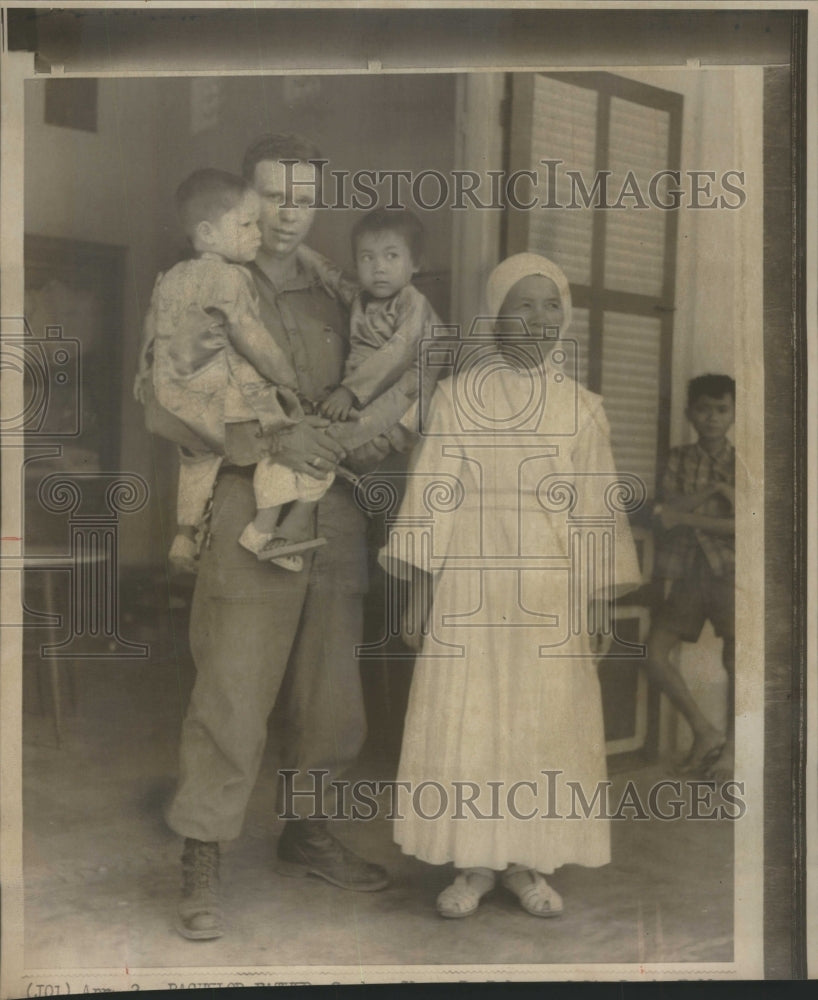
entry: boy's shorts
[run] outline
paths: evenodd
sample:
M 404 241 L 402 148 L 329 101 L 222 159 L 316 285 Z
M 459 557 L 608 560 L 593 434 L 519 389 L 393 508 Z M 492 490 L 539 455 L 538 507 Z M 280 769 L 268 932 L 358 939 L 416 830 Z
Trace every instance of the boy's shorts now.
M 698 553 L 690 574 L 684 577 L 674 580 L 667 598 L 653 617 L 652 626 L 677 635 L 684 641 L 697 642 L 706 621 L 710 619 L 716 635 L 725 638 L 733 638 L 735 633 L 735 575 L 732 571 L 723 576 L 715 576 L 703 553 Z

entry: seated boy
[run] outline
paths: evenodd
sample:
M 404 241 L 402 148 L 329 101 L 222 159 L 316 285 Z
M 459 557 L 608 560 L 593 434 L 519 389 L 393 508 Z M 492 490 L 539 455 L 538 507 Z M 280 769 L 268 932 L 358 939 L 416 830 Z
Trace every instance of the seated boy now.
M 734 606 L 735 566 L 734 515 L 735 449 L 726 436 L 735 419 L 735 381 L 728 376 L 708 374 L 689 381 L 686 415 L 696 432 L 697 443 L 671 448 L 656 512 L 664 532 L 658 538 L 656 575 L 672 582 L 670 592 L 654 617 L 648 639 L 648 663 L 653 677 L 688 722 L 693 732 L 693 745 L 680 771 L 725 780 L 732 777 L 734 750 L 735 682 Z M 707 619 L 723 642 L 722 662 L 728 675 L 728 700 L 726 732 L 713 725 L 698 706 L 670 656 L 681 641 L 696 642 Z

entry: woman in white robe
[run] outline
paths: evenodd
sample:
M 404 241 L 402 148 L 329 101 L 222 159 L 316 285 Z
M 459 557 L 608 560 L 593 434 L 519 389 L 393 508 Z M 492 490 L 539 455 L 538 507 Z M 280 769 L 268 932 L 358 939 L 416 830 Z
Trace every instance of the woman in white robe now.
M 460 874 L 438 897 L 438 912 L 447 917 L 468 916 L 499 878 L 531 915 L 555 916 L 563 902 L 543 876 L 568 863 L 597 867 L 610 862 L 610 834 L 602 800 L 584 810 L 607 779 L 601 700 L 595 656 L 607 640 L 610 597 L 639 585 L 638 563 L 624 511 L 639 503 L 639 483 L 616 475 L 601 398 L 575 382 L 575 345 L 564 338 L 571 312 L 570 289 L 561 269 L 535 254 L 517 254 L 496 267 L 487 285 L 488 315 L 498 317 L 484 337 L 478 328 L 459 345 L 454 374 L 438 384 L 423 437 L 411 468 L 406 495 L 380 558 L 385 568 L 410 582 L 402 633 L 417 653 L 397 781 L 410 783 L 411 803 L 395 823 L 394 834 L 403 851 L 433 864 L 454 863 Z

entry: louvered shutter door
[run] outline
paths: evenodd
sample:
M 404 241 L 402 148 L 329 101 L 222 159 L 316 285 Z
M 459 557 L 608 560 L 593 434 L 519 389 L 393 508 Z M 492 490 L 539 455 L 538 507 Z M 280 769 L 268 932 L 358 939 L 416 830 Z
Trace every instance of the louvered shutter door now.
M 568 168 L 580 170 L 586 178 L 593 174 L 595 165 L 597 98 L 596 92 L 537 75 L 534 83 L 530 163 L 540 181 L 536 192 L 539 204 L 548 204 L 546 169 L 540 163 L 541 159 L 561 159 Z M 561 267 L 572 284 L 588 285 L 590 281 L 592 225 L 592 212 L 537 208 L 529 211 L 528 249 L 543 254 Z M 557 178 L 556 199 L 559 204 L 569 204 L 571 186 L 561 168 L 555 172 Z
M 640 475 L 650 495 L 654 495 L 658 467 L 664 462 L 668 444 L 670 360 L 675 259 L 676 213 L 635 206 L 635 198 L 625 197 L 623 209 L 539 208 L 515 213 L 509 228 L 508 253 L 526 249 L 543 254 L 562 266 L 572 286 L 575 305 L 571 336 L 579 343 L 579 379 L 591 389 L 603 393 L 618 469 Z M 510 168 L 536 170 L 540 181 L 536 194 L 541 205 L 549 198 L 544 160 L 563 160 L 557 169 L 556 200 L 561 207 L 572 203 L 572 190 L 567 171 L 578 171 L 590 192 L 597 172 L 608 169 L 608 203 L 615 202 L 630 171 L 646 200 L 651 177 L 661 170 L 677 168 L 681 135 L 681 96 L 606 74 L 586 73 L 514 77 Z M 530 141 L 515 132 L 530 131 Z
M 663 288 L 665 226 L 668 213 L 651 207 L 645 208 L 634 207 L 634 198 L 622 198 L 628 208 L 606 211 L 605 288 L 660 297 Z M 640 192 L 648 192 L 651 178 L 667 166 L 669 115 L 667 111 L 637 105 L 614 97 L 611 101 L 608 167 L 612 172 L 609 184 L 612 199 L 618 196 L 629 172 L 635 176 Z

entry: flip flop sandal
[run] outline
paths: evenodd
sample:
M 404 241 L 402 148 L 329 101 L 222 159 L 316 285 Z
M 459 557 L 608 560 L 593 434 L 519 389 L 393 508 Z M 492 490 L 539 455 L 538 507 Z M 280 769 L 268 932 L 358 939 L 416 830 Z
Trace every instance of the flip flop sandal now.
M 437 898 L 437 911 L 442 917 L 455 919 L 467 917 L 476 912 L 483 896 L 493 888 L 493 883 L 481 892 L 469 882 L 469 872 L 464 872 L 457 875 L 453 883 L 443 890 Z
M 516 871 L 512 873 L 505 873 L 502 878 L 502 883 L 505 888 L 517 897 L 523 909 L 531 915 L 539 917 L 557 917 L 563 912 L 563 901 L 559 894 L 547 882 L 544 877 L 534 870 L 529 869 L 525 872 Z M 522 875 L 528 875 L 528 881 L 519 889 L 510 884 L 511 878 L 518 878 Z
M 676 769 L 677 773 L 681 775 L 695 775 L 706 776 L 709 769 L 717 762 L 721 755 L 725 745 L 724 743 L 713 747 L 700 757 L 696 759 L 691 752 L 688 756 Z
M 300 541 L 292 542 L 280 536 L 275 536 L 262 547 L 257 553 L 257 557 L 263 561 L 270 561 L 318 548 L 326 544 L 326 539 L 321 537 Z
M 733 760 L 729 767 L 724 765 L 719 768 L 719 764 L 722 759 L 721 753 L 716 760 L 708 765 L 707 770 L 702 774 L 705 778 L 716 782 L 718 787 L 733 779 L 735 767 Z M 725 751 L 723 747 L 722 753 Z
M 288 571 L 297 573 L 302 571 L 304 567 L 303 559 L 299 554 L 272 558 L 265 560 L 270 563 Z
M 340 465 L 334 467 L 336 475 L 344 479 L 353 485 L 358 485 L 361 477 L 345 467 Z

